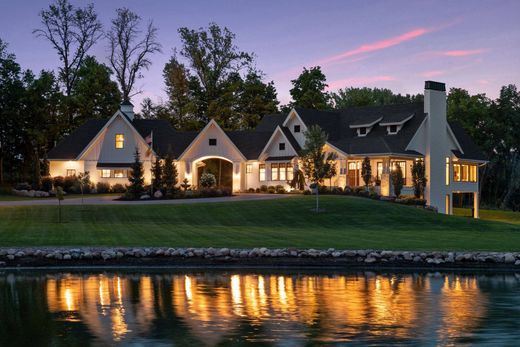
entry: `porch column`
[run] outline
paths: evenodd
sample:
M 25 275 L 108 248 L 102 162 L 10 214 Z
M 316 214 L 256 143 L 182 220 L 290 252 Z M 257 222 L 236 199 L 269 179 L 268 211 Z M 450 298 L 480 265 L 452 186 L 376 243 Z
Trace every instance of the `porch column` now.
M 474 211 L 473 218 L 479 219 L 479 194 L 478 192 L 474 192 L 473 195 L 473 200 L 474 204 L 473 205 Z
M 241 188 L 241 163 L 239 162 L 233 162 L 232 182 L 232 191 L 235 192 L 240 192 Z
M 383 196 L 390 196 L 391 192 L 390 175 L 390 159 L 388 158 L 384 158 L 383 161 L 383 169 L 381 177 L 380 194 Z

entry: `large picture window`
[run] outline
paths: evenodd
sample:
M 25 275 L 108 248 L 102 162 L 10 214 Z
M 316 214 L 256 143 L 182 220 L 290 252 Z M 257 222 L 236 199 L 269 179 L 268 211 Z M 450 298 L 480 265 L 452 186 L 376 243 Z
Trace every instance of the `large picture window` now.
M 376 178 L 379 180 L 381 180 L 383 172 L 383 162 L 377 162 Z
M 463 164 L 455 163 L 457 164 L 453 164 L 453 181 L 458 182 L 477 182 L 477 166 L 475 165 L 467 164 Z
M 271 166 L 271 180 L 276 181 L 289 181 L 293 179 L 293 167 L 291 163 L 290 162 L 288 163 L 272 163 Z
M 405 180 L 406 183 L 406 177 L 407 177 L 406 173 L 407 173 L 406 161 L 392 161 L 391 164 L 392 171 L 396 170 L 397 169 L 397 165 L 399 165 L 403 175 L 403 179 Z
M 115 147 L 116 149 L 120 149 L 124 148 L 124 134 L 116 134 L 115 137 Z

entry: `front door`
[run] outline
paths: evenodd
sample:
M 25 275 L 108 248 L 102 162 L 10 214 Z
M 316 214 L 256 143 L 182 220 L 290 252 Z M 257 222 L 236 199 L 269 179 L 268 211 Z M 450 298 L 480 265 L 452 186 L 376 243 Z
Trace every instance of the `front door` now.
M 353 187 L 355 187 L 359 185 L 359 162 L 349 162 L 348 165 L 348 186 Z

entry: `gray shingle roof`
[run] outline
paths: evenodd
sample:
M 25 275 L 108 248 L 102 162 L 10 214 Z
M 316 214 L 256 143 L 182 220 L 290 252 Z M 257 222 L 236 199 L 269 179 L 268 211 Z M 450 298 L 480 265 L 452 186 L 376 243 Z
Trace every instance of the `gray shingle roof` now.
M 464 153 L 457 151 L 453 151 L 456 156 L 461 159 L 473 160 L 484 161 L 488 160 L 484 154 L 476 144 L 475 144 L 473 140 L 464 130 L 458 123 L 454 122 L 448 122 L 448 123 L 464 152 Z
M 107 123 L 108 119 L 92 119 L 94 120 L 89 120 L 70 134 L 62 139 L 55 147 L 48 152 L 48 159 L 74 160 L 85 148 L 104 126 Z
M 269 140 L 273 132 L 262 131 L 258 131 L 254 130 L 252 131 L 227 131 L 226 133 L 231 140 L 237 147 L 247 160 L 252 160 L 256 159 L 260 156 L 261 152 Z
M 255 130 L 265 132 L 265 131 L 270 132 L 274 131 L 274 130 L 278 125 L 282 125 L 287 115 L 283 114 L 273 114 L 269 115 L 265 115 L 256 127 Z

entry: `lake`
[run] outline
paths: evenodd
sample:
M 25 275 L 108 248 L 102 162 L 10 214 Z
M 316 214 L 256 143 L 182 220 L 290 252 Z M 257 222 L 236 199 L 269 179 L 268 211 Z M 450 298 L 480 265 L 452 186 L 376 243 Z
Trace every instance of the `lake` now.
M 286 271 L 268 270 L 175 270 L 162 269 L 139 271 L 0 271 L 0 346 L 103 346 L 107 345 L 148 346 L 310 346 L 360 344 L 395 345 L 517 345 L 520 338 L 520 274 L 467 273 L 387 272 Z

